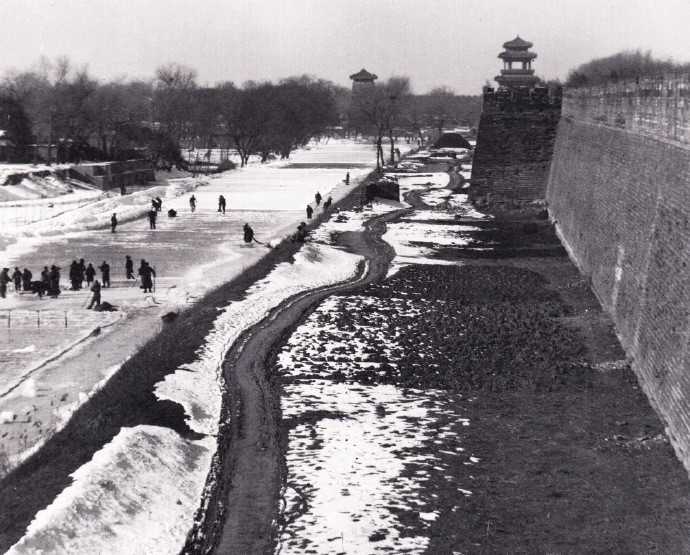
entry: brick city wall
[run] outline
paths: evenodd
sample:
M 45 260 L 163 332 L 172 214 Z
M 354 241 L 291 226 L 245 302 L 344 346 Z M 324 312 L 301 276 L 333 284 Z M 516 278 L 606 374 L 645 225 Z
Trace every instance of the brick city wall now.
M 522 94 L 500 90 L 496 92 L 488 88 L 484 93 L 483 107 L 478 130 L 477 145 L 474 155 L 471 181 L 470 198 L 475 202 L 479 201 L 520 203 L 544 198 L 557 126 L 560 116 L 560 97 L 549 97 L 546 90 Z
M 633 367 L 645 392 L 664 419 L 673 445 L 686 467 L 690 472 L 690 368 L 688 357 L 690 333 L 690 145 L 688 140 L 687 95 L 653 96 L 644 92 L 646 84 L 638 88 L 639 98 L 627 88 L 621 89 L 620 99 L 611 95 L 611 89 L 569 91 L 565 93 L 547 192 L 549 209 L 567 246 L 583 272 L 591 278 L 592 284 L 604 307 L 613 317 L 624 348 L 633 361 Z M 677 82 L 664 84 L 663 91 L 679 91 L 688 78 L 682 78 Z M 668 109 L 672 103 L 675 111 L 675 123 Z M 651 98 L 655 98 L 656 113 L 650 108 Z

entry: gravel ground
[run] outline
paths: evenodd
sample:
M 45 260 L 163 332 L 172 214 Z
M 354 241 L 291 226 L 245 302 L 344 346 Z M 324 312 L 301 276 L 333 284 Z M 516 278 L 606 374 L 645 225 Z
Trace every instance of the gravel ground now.
M 610 322 L 564 252 L 547 221 L 498 219 L 481 223 L 471 236 L 483 250 L 423 243 L 441 261 L 459 261 L 454 265 L 408 265 L 387 279 L 350 294 L 332 296 L 308 315 L 279 352 L 273 370 L 281 376 L 286 471 L 278 543 L 280 553 L 689 553 L 690 489 L 687 476 L 665 437 L 662 423 L 649 405 L 625 359 Z M 433 225 L 457 226 L 468 222 L 448 220 L 440 209 Z

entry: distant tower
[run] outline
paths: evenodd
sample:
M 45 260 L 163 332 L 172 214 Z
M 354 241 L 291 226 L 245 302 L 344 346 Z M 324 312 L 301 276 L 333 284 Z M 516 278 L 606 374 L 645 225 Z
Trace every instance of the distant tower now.
M 350 79 L 353 81 L 352 86 L 352 91 L 353 95 L 359 94 L 371 90 L 374 86 L 374 82 L 378 76 L 368 72 L 363 67 L 360 71 L 354 74 L 350 75 Z
M 512 89 L 517 89 L 523 87 L 531 88 L 537 83 L 538 78 L 534 76 L 534 71 L 531 66 L 532 62 L 537 56 L 537 54 L 528 50 L 534 45 L 518 36 L 516 38 L 503 44 L 504 51 L 497 56 L 503 60 L 504 67 L 501 71 L 501 75 L 494 77 L 500 86 Z

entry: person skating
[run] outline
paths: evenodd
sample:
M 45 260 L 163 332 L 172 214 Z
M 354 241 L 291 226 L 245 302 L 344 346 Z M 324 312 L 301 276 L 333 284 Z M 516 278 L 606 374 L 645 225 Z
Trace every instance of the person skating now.
M 243 227 L 244 238 L 244 242 L 248 244 L 252 242 L 254 239 L 254 232 L 250 225 L 246 222 Z
M 71 285 L 71 290 L 75 291 L 80 288 L 79 271 L 79 267 L 77 261 L 73 260 L 69 268 L 69 278 Z
M 110 220 L 111 224 L 111 233 L 115 233 L 118 222 L 116 213 L 113 213 Z
M 12 279 L 14 283 L 14 286 L 15 292 L 19 293 L 22 289 L 22 274 L 19 269 L 18 267 L 15 267 L 13 272 L 12 275 Z
M 349 185 L 350 181 L 350 176 L 349 172 L 346 173 L 345 184 L 348 185 Z
M 194 212 L 196 208 L 196 199 L 194 195 L 192 195 L 189 200 L 189 203 L 191 212 Z
M 22 273 L 22 282 L 23 290 L 26 291 L 30 291 L 31 289 L 31 281 L 33 276 L 32 272 L 26 268 L 25 267 Z
M 218 212 L 222 212 L 224 215 L 226 211 L 226 200 L 224 196 L 220 195 L 218 199 Z
M 140 268 L 139 269 L 139 274 L 141 278 L 142 283 L 142 287 L 145 293 L 152 293 L 153 279 L 156 275 L 155 269 L 151 266 L 146 261 L 142 259 Z
M 318 191 L 317 191 L 315 195 L 315 202 L 317 207 L 319 206 L 322 199 L 322 197 Z
M 83 283 L 85 279 L 85 277 L 86 265 L 84 260 L 82 257 L 79 262 L 79 289 L 83 288 Z
M 6 298 L 7 290 L 7 285 L 12 281 L 9 272 L 9 268 L 3 268 L 0 274 L 0 298 Z
M 312 206 L 308 204 L 306 208 L 306 211 L 307 219 L 311 219 L 313 214 L 313 210 Z
M 93 295 L 89 304 L 87 308 L 90 309 L 95 307 L 97 309 L 101 303 L 101 283 L 96 279 L 90 289 Z
M 87 286 L 91 286 L 91 285 L 94 281 L 94 276 L 95 278 L 96 271 L 92 264 L 93 263 L 89 263 L 85 271 Z
M 104 260 L 102 264 L 99 268 L 101 272 L 102 276 L 102 287 L 110 287 L 110 268 L 109 264 Z
M 150 227 L 150 229 L 156 229 L 156 225 L 157 213 L 155 209 L 153 209 L 148 212 L 148 216 Z
M 125 267 L 126 273 L 126 279 L 128 280 L 137 278 L 134 276 L 133 267 L 133 261 L 130 256 L 131 255 L 126 255 Z
M 155 198 L 156 202 L 156 211 L 162 211 L 162 207 L 163 203 L 162 199 L 159 197 L 157 197 Z

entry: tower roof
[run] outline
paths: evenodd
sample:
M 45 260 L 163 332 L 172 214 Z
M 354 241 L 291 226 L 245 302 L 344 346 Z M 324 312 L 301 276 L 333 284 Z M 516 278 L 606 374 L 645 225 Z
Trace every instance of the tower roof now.
M 498 55 L 498 57 L 504 60 L 519 61 L 530 61 L 536 58 L 537 54 L 533 52 L 529 52 L 524 50 L 505 50 Z
M 516 38 L 503 44 L 503 47 L 507 49 L 525 50 L 531 48 L 534 44 L 523 39 L 517 34 Z
M 363 68 L 358 72 L 349 76 L 350 79 L 354 81 L 374 81 L 378 76 L 367 71 L 367 70 Z

